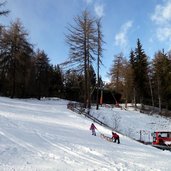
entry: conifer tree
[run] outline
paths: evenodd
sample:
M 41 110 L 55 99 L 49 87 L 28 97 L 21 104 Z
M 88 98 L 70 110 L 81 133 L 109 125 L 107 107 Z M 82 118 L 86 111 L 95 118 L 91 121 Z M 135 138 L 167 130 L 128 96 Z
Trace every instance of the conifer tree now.
M 159 51 L 155 54 L 155 58 L 153 60 L 153 71 L 154 69 L 153 77 L 155 82 L 154 87 L 157 91 L 155 91 L 155 96 L 158 100 L 158 105 L 161 113 L 162 107 L 162 106 L 168 109 L 170 101 L 171 89 L 171 84 L 170 86 L 171 78 L 171 74 L 170 76 L 171 70 L 171 64 L 169 58 L 166 53 L 163 52 L 165 51 Z
M 44 96 L 48 96 L 49 84 L 49 72 L 50 70 L 49 59 L 46 53 L 42 50 L 42 51 L 38 49 L 36 53 L 34 64 L 35 66 L 35 72 L 37 87 L 36 85 L 37 89 L 37 98 L 40 100 L 41 97 Z
M 10 86 L 7 88 L 9 93 L 11 94 L 7 94 L 12 97 L 16 96 L 16 91 L 21 89 L 24 91 L 26 84 L 26 80 L 21 80 L 21 77 L 26 79 L 29 71 L 27 69 L 31 60 L 32 52 L 33 52 L 32 47 L 32 45 L 28 42 L 27 33 L 19 20 L 14 21 L 16 22 L 11 23 L 10 27 L 7 29 L 3 29 L 2 31 L 0 44 L 1 52 L 1 58 L 0 63 L 2 70 L 5 75 L 7 83 Z
M 131 49 L 130 56 L 130 69 L 131 75 L 132 77 L 130 79 L 131 83 L 132 87 L 131 85 L 132 95 L 131 96 L 133 101 L 135 105 L 136 108 L 136 100 L 137 102 L 136 97 L 136 85 L 135 87 L 136 81 L 136 76 L 135 78 L 136 73 L 134 72 L 136 72 L 135 67 L 135 63 L 136 65 L 135 60 L 135 52 L 132 50 Z
M 138 38 L 137 42 L 137 46 L 135 50 L 135 60 L 133 66 L 134 64 L 134 70 L 135 78 L 134 82 L 135 81 L 136 90 L 137 98 L 138 98 L 140 103 L 142 104 L 144 103 L 146 98 L 149 98 L 149 90 L 148 73 L 148 63 L 147 56 L 142 48 L 142 46 L 140 41 Z

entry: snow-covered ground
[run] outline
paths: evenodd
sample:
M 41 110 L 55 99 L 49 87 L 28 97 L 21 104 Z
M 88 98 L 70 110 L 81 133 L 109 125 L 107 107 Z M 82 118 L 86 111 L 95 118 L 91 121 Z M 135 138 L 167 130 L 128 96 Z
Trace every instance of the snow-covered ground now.
M 95 124 L 98 129 L 97 136 L 92 136 L 89 128 L 92 121 L 67 109 L 66 105 L 68 101 L 60 100 L 48 100 L 44 99 L 40 101 L 32 99 L 26 100 L 12 99 L 0 97 L 0 171 L 171 171 L 171 152 L 159 150 L 149 145 L 144 145 L 133 140 L 123 135 L 120 135 L 121 140 L 121 144 L 112 143 L 100 138 L 100 132 L 111 137 L 111 130 Z M 111 122 L 112 115 L 119 115 L 120 122 L 118 127 L 122 133 L 126 133 L 133 137 L 138 137 L 138 133 L 140 129 L 146 130 L 167 129 L 171 129 L 166 126 L 171 123 L 169 120 L 153 116 L 148 116 L 132 111 L 126 111 L 118 109 L 100 108 L 99 113 L 93 109 L 91 112 L 110 124 L 114 124 Z
M 92 115 L 105 123 L 110 126 L 114 128 L 116 127 L 116 130 L 121 133 L 130 137 L 137 140 L 141 140 L 147 142 L 151 142 L 152 140 L 151 134 L 155 131 L 171 131 L 171 119 L 166 118 L 155 114 L 151 115 L 144 114 L 134 110 L 134 108 L 127 108 L 127 110 L 122 110 L 119 108 L 110 108 L 107 105 L 108 109 L 108 110 L 104 108 L 100 108 L 98 111 L 94 108 L 91 112 Z

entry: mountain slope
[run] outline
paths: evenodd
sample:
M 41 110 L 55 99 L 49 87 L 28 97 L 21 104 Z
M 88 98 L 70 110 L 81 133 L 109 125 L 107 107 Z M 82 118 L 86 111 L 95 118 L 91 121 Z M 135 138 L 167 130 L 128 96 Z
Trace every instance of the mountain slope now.
M 92 121 L 82 116 L 74 113 L 66 108 L 67 101 L 53 99 L 55 100 L 48 100 L 44 99 L 40 101 L 32 99 L 28 100 L 11 99 L 2 97 L 0 97 L 0 170 L 5 171 L 72 171 L 93 171 L 97 170 L 106 171 L 138 171 L 160 171 L 169 171 L 171 167 L 171 153 L 167 151 L 162 151 L 152 147 L 144 145 L 132 140 L 125 136 L 120 135 L 121 139 L 121 144 L 111 143 L 100 138 L 100 133 L 104 133 L 106 135 L 111 136 L 111 131 L 97 124 L 95 125 L 98 129 L 97 136 L 92 136 L 89 128 Z M 101 113 L 106 112 L 106 109 L 100 108 Z

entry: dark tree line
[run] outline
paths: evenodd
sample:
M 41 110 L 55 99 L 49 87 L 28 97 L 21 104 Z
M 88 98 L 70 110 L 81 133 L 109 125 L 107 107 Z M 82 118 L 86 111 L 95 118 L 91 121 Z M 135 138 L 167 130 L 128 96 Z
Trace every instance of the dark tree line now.
M 102 81 L 100 75 L 100 66 L 102 63 L 102 52 L 103 36 L 101 28 L 101 19 L 94 19 L 89 12 L 85 10 L 79 17 L 79 15 L 74 18 L 75 25 L 69 25 L 68 28 L 69 33 L 66 36 L 66 40 L 70 47 L 70 51 L 69 60 L 65 64 L 70 65 L 69 69 L 62 70 L 59 65 L 54 66 L 49 63 L 49 59 L 46 53 L 41 49 L 35 50 L 33 45 L 28 41 L 28 34 L 19 19 L 11 23 L 9 27 L 1 27 L 0 32 L 0 95 L 4 96 L 25 98 L 30 97 L 35 97 L 39 99 L 42 97 L 48 97 L 50 96 L 63 98 L 83 102 L 86 107 L 90 108 L 92 102 L 97 104 L 97 110 L 100 98 L 99 95 L 99 91 L 102 86 Z M 2 11 L 1 15 L 6 15 L 9 11 Z M 98 69 L 95 72 L 94 68 Z
M 113 65 L 111 67 L 110 71 L 111 81 L 110 88 L 115 90 L 122 95 L 122 102 L 131 102 L 135 104 L 141 103 L 142 107 L 145 105 L 149 105 L 154 107 L 158 107 L 160 112 L 162 112 L 162 108 L 167 109 L 171 109 L 171 56 L 170 52 L 166 53 L 162 49 L 155 53 L 154 58 L 150 61 L 148 57 L 142 47 L 140 40 L 138 38 L 137 43 L 135 50 L 131 50 L 130 55 L 127 59 L 121 54 L 116 55 L 113 61 Z
M 82 73 L 75 70 L 68 69 L 65 73 L 58 64 L 54 66 L 50 64 L 50 61 L 47 55 L 44 51 L 39 49 L 35 50 L 33 45 L 29 42 L 27 31 L 24 28 L 20 20 L 15 20 L 17 21 L 11 23 L 9 27 L 1 27 L 0 34 L 0 95 L 7 96 L 12 98 L 17 97 L 22 98 L 35 97 L 39 99 L 42 97 L 57 97 L 84 102 L 84 76 Z M 96 75 L 93 67 L 90 62 L 89 66 L 88 75 L 89 79 L 88 86 L 90 93 L 93 93 L 94 86 L 96 85 Z
M 45 96 L 55 96 L 59 95 L 62 91 L 63 87 L 63 79 L 62 72 L 59 66 L 54 66 L 50 64 L 47 54 L 43 50 L 39 50 L 35 51 L 33 45 L 29 42 L 28 37 L 28 33 L 27 33 L 19 20 L 14 21 L 16 22 L 11 23 L 9 28 L 1 27 L 0 34 L 0 94 L 5 96 L 14 97 L 23 97 L 21 98 L 30 97 L 36 97 L 39 99 Z
M 29 42 L 27 33 L 19 20 L 15 20 L 17 21 L 11 23 L 9 27 L 2 27 L 0 31 L 0 95 L 7 96 L 12 98 L 17 97 L 22 98 L 35 97 L 39 99 L 42 97 L 56 97 L 65 98 L 70 100 L 74 100 L 83 102 L 84 96 L 83 90 L 84 84 L 84 79 L 82 74 L 70 69 L 64 72 L 59 65 L 52 66 L 47 55 L 44 51 L 39 49 L 35 50 L 33 45 Z M 92 65 L 89 65 L 89 77 L 91 86 L 94 86 L 96 83 L 96 75 Z
M 101 20 L 95 18 L 86 10 L 74 18 L 74 24 L 67 26 L 68 32 L 66 36 L 66 41 L 69 45 L 70 51 L 68 60 L 62 65 L 52 65 L 47 55 L 44 51 L 39 49 L 35 50 L 34 45 L 29 42 L 28 34 L 19 19 L 13 22 L 7 27 L 0 26 L 0 95 L 4 96 L 25 98 L 30 97 L 35 97 L 39 99 L 42 97 L 58 97 L 83 102 L 85 107 L 90 108 L 92 102 L 97 104 L 97 110 L 99 105 L 100 97 L 99 97 L 104 91 L 104 102 L 110 103 L 125 102 L 131 102 L 135 104 L 140 103 L 143 105 L 148 105 L 159 108 L 162 113 L 162 108 L 171 109 L 171 52 L 165 53 L 163 49 L 156 52 L 151 62 L 145 52 L 139 39 L 137 41 L 135 49 L 130 51 L 130 55 L 126 58 L 122 53 L 115 55 L 109 74 L 111 78 L 111 83 L 104 85 L 100 75 L 100 66 L 102 65 L 103 39 Z M 0 16 L 9 14 L 9 10 L 0 10 Z M 3 7 L 4 3 L 0 3 L 0 8 Z M 64 66 L 65 70 L 60 67 Z

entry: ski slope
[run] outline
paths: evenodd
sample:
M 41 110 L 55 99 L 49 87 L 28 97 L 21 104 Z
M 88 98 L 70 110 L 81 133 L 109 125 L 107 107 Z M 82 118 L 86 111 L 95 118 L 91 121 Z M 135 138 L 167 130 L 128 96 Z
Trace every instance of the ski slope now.
M 100 132 L 111 137 L 111 130 L 95 124 L 98 129 L 97 136 L 92 136 L 89 128 L 92 121 L 67 109 L 66 105 L 67 101 L 56 99 L 43 99 L 40 101 L 33 99 L 25 100 L 0 97 L 0 171 L 171 171 L 171 152 L 159 150 L 153 147 L 141 144 L 123 135 L 120 134 L 121 144 L 117 144 L 106 141 L 100 137 Z M 125 121 L 124 121 L 123 117 L 120 122 L 120 129 L 126 130 L 127 126 L 133 125 L 128 122 L 133 122 L 134 127 L 139 127 L 142 120 L 137 118 L 139 113 L 135 114 L 135 118 L 127 112 L 116 109 L 100 108 L 99 112 L 103 115 L 106 113 L 109 115 L 116 112 L 127 118 L 127 124 L 123 125 Z M 95 110 L 92 112 L 100 117 Z M 105 119 L 110 118 L 108 115 Z M 166 118 L 165 121 L 170 122 Z
M 91 112 L 92 115 L 97 118 L 101 121 L 112 127 L 116 127 L 114 126 L 117 125 L 117 130 L 123 134 L 127 136 L 137 140 L 141 140 L 147 142 L 152 142 L 151 132 L 152 133 L 157 130 L 160 131 L 171 131 L 171 119 L 154 114 L 153 115 L 149 115 L 141 113 L 138 111 L 136 111 L 132 108 L 128 107 L 127 110 L 122 110 L 119 108 L 107 108 L 109 109 L 102 108 L 98 111 L 94 108 Z M 141 132 L 141 138 L 140 135 L 140 130 Z

